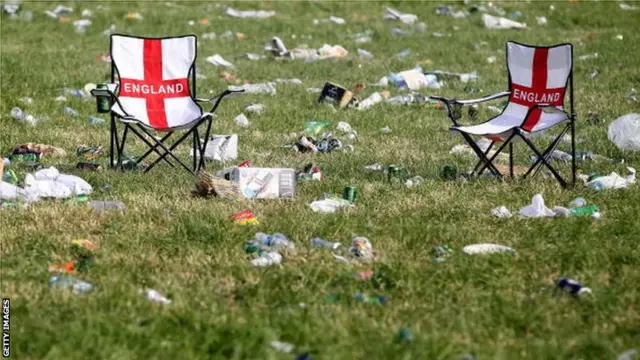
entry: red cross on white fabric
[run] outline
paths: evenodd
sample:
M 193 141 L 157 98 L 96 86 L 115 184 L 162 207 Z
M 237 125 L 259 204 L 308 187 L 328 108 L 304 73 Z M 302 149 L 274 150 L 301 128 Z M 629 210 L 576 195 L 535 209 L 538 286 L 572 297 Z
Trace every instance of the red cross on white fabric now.
M 188 82 L 188 78 L 175 79 L 169 80 L 163 80 L 163 69 L 162 40 L 156 39 L 144 39 L 143 51 L 144 80 L 131 79 L 125 78 L 120 78 L 120 97 L 142 98 L 146 100 L 146 109 L 149 121 L 149 125 L 156 129 L 165 129 L 169 127 L 168 125 L 165 107 L 165 99 L 169 98 L 190 97 L 190 92 Z
M 537 104 L 549 104 L 553 106 L 562 106 L 564 97 L 565 87 L 555 88 L 547 88 L 548 72 L 548 60 L 549 48 L 536 48 L 534 52 L 532 70 L 532 86 L 528 87 L 513 83 L 511 85 L 511 93 L 509 101 L 530 108 Z M 533 110 L 527 120 L 522 127 L 525 131 L 531 131 L 539 122 L 542 115 L 542 109 L 538 108 Z

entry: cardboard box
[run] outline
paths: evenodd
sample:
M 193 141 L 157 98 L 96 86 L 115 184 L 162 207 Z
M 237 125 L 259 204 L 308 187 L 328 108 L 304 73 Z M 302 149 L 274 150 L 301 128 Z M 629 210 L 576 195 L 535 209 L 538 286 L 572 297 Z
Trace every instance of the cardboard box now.
M 275 168 L 236 167 L 231 173 L 231 181 L 237 184 L 240 194 L 245 197 L 250 199 L 275 198 L 294 198 L 295 194 L 296 176 L 295 169 Z

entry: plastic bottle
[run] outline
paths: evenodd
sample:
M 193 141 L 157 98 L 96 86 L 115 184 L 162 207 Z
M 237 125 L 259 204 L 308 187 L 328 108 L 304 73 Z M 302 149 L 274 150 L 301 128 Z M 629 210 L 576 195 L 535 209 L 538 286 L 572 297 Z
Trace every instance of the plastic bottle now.
M 93 285 L 89 283 L 75 278 L 70 276 L 58 275 L 52 275 L 49 280 L 49 284 L 51 287 L 62 288 L 73 288 L 73 295 L 79 295 L 84 294 L 90 292 L 94 289 Z
M 358 108 L 358 110 L 366 110 L 370 108 L 374 105 L 380 103 L 384 100 L 383 96 L 379 92 L 375 92 L 365 99 L 359 103 Z
M 11 117 L 17 120 L 24 121 L 26 114 L 20 109 L 21 108 L 15 107 L 11 109 L 10 114 Z
M 118 201 L 92 201 L 88 203 L 89 206 L 99 213 L 103 213 L 108 210 L 118 210 L 125 211 L 128 209 L 127 208 L 122 202 Z
M 267 247 L 277 249 L 290 248 L 290 249 L 295 247 L 295 245 L 289 241 L 286 235 L 279 233 L 275 233 L 271 235 L 260 232 L 255 234 L 254 239 L 260 244 Z
M 326 248 L 334 250 L 338 249 L 341 245 L 341 243 L 337 242 L 330 242 L 317 237 L 311 239 L 311 243 L 312 247 L 321 248 Z
M 593 294 L 590 288 L 584 286 L 576 280 L 564 277 L 557 280 L 557 287 L 561 290 L 577 296 L 584 294 Z
M 408 94 L 406 95 L 400 95 L 387 99 L 386 102 L 392 104 L 400 104 L 405 105 L 410 104 L 414 102 L 415 98 L 412 94 Z
M 571 209 L 571 214 L 574 216 L 590 216 L 600 211 L 596 205 L 585 205 L 587 206 L 583 206 Z
M 68 115 L 74 117 L 79 115 L 79 113 L 74 109 L 70 107 L 64 107 L 64 109 L 63 110 L 65 115 Z
M 572 208 L 578 208 L 587 205 L 587 201 L 583 198 L 582 197 L 578 197 L 568 204 Z
M 242 90 L 244 89 L 246 94 L 261 94 L 266 93 L 275 96 L 276 94 L 276 87 L 275 83 L 262 83 L 260 84 L 247 84 L 240 86 L 229 86 L 228 89 L 232 91 Z
M 267 266 L 280 264 L 282 260 L 282 256 L 279 253 L 275 252 L 267 252 L 262 255 L 258 258 L 251 260 L 251 264 L 254 266 L 259 267 L 265 267 Z

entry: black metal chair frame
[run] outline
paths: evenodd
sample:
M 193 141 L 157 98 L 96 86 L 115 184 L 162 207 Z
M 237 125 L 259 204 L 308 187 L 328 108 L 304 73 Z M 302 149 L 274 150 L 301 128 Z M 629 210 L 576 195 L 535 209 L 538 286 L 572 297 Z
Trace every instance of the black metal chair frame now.
M 520 126 L 509 131 L 507 137 L 500 142 L 504 142 L 489 159 L 488 155 L 497 141 L 491 139 L 491 143 L 484 152 L 480 148 L 469 134 L 457 130 L 456 126 L 461 126 L 458 121 L 461 117 L 461 107 L 483 103 L 511 95 L 511 82 L 509 78 L 510 90 L 476 99 L 468 100 L 462 100 L 450 99 L 438 96 L 433 96 L 429 98 L 441 102 L 446 106 L 449 119 L 455 124 L 450 130 L 459 132 L 470 146 L 479 159 L 470 176 L 480 176 L 486 170 L 501 179 L 505 177 L 493 164 L 494 160 L 509 145 L 509 176 L 514 179 L 513 141 L 516 136 L 522 139 L 538 158 L 522 177 L 525 178 L 537 175 L 543 165 L 547 167 L 562 187 L 567 188 L 569 184 L 550 163 L 550 158 L 567 131 L 571 130 L 571 169 L 572 173 L 571 186 L 575 186 L 576 180 L 576 167 L 575 126 L 576 116 L 574 102 L 573 63 L 568 78 L 569 105 L 571 109 L 569 113 L 557 109 L 549 104 L 537 104 L 529 109 Z M 533 110 L 539 108 L 546 112 L 563 112 L 567 117 L 568 122 L 559 134 L 544 152 L 540 152 L 527 136 L 531 133 L 521 128 L 527 121 Z M 494 117 L 486 121 L 491 121 Z

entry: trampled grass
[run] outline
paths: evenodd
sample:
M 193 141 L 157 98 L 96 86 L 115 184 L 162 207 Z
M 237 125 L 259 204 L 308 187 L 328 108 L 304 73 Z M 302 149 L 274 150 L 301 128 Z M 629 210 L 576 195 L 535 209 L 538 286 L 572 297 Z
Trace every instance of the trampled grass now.
M 220 4 L 199 2 L 68 2 L 75 21 L 85 7 L 95 12 L 86 34 L 76 34 L 72 24 L 63 24 L 43 14 L 58 3 L 24 1 L 22 10 L 35 12 L 31 22 L 1 18 L 0 152 L 7 155 L 16 144 L 31 142 L 52 144 L 72 152 L 80 144 L 108 146 L 108 125 L 87 125 L 87 116 L 95 114 L 95 102 L 70 97 L 67 104 L 82 114 L 75 118 L 63 115 L 62 105 L 53 100 L 65 89 L 108 80 L 109 65 L 94 58 L 108 52 L 108 38 L 101 32 L 115 23 L 117 32 L 146 36 L 217 33 L 217 40 L 199 39 L 198 71 L 208 77 L 197 82 L 199 97 L 227 87 L 217 68 L 203 60 L 216 52 L 235 63 L 234 76 L 254 83 L 282 78 L 300 78 L 304 85 L 277 85 L 277 96 L 240 95 L 222 103 L 214 133 L 240 135 L 240 160 L 252 159 L 257 167 L 300 167 L 313 160 L 324 168 L 325 181 L 299 183 L 295 201 L 249 201 L 193 198 L 194 179 L 184 171 L 161 165 L 148 174 L 74 170 L 75 157 L 44 160 L 89 181 L 95 189 L 91 199 L 124 201 L 128 213 L 98 216 L 82 205 L 46 201 L 25 209 L 13 208 L 0 211 L 2 296 L 11 298 L 11 352 L 15 359 L 198 359 L 203 358 L 288 359 L 307 351 L 316 359 L 456 359 L 471 352 L 479 359 L 614 359 L 616 354 L 640 344 L 640 187 L 596 193 L 581 186 L 565 191 L 549 180 L 446 182 L 438 177 L 441 166 L 452 163 L 465 170 L 474 160 L 449 154 L 450 148 L 463 140 L 447 131 L 449 124 L 444 112 L 431 106 L 379 105 L 368 111 L 333 111 L 315 104 L 316 95 L 305 90 L 331 80 L 349 87 L 356 83 L 374 84 L 381 76 L 416 66 L 459 72 L 477 71 L 481 78 L 471 85 L 450 80 L 442 90 L 422 90 L 424 94 L 467 98 L 505 90 L 507 81 L 504 56 L 505 40 L 544 45 L 572 42 L 575 56 L 599 52 L 599 58 L 574 62 L 579 149 L 627 160 L 624 165 L 602 162 L 580 162 L 582 173 L 626 173 L 625 165 L 638 166 L 639 154 L 621 153 L 606 137 L 607 124 L 619 116 L 639 109 L 623 97 L 640 84 L 637 11 L 623 11 L 616 2 L 511 2 L 498 4 L 508 12 L 521 11 L 528 30 L 485 30 L 477 13 L 462 19 L 435 15 L 436 2 L 395 2 L 390 6 L 416 15 L 427 24 L 426 32 L 401 36 L 391 35 L 391 27 L 412 28 L 383 18 L 384 2 L 277 2 Z M 348 121 L 360 134 L 353 153 L 302 154 L 280 147 L 309 120 Z M 502 204 L 516 211 L 540 191 L 549 205 L 565 205 L 579 195 L 602 208 L 602 219 L 496 219 L 489 210 Z M 74 259 L 73 239 L 89 239 L 96 243 L 95 263 L 77 276 L 97 286 L 93 293 L 79 297 L 47 286 L 47 265 Z M 311 47 L 341 43 L 350 53 L 349 59 L 312 62 L 235 59 L 246 52 L 261 52 L 265 42 L 277 34 L 292 48 L 305 42 Z M 252 269 L 241 246 L 257 231 L 286 233 L 299 249 L 280 266 Z M 309 248 L 312 236 L 348 243 L 352 232 L 369 238 L 380 255 L 375 264 L 359 267 L 336 263 L 326 250 Z M 356 209 L 336 214 L 314 214 L 307 204 L 325 193 L 339 193 L 350 184 L 360 190 Z M 391 189 L 382 174 L 363 170 L 365 164 L 401 164 L 428 181 L 418 188 Z M 593 289 L 594 297 L 582 299 L 553 295 L 554 280 L 562 275 L 575 278 Z M 461 252 L 464 245 L 489 242 L 516 248 L 516 256 L 471 257 Z M 241 9 L 274 9 L 278 15 L 266 20 L 236 19 L 221 14 L 226 4 Z M 266 105 L 266 114 L 249 117 L 252 126 L 243 130 L 232 121 L 252 101 Z M 34 127 L 12 120 L 8 114 L 13 106 L 50 118 Z M 385 272 L 390 282 L 383 286 L 354 279 L 352 273 L 369 268 Z M 257 227 L 233 225 L 228 216 L 249 207 L 261 222 Z M 156 288 L 174 301 L 169 307 L 153 304 L 137 293 L 143 287 Z M 444 263 L 431 263 L 433 245 L 448 244 L 458 251 Z M 389 297 L 386 305 L 362 304 L 353 298 L 357 291 Z M 269 347 L 273 339 L 295 344 L 294 354 L 284 354 Z M 402 327 L 411 329 L 415 340 L 409 344 L 395 343 L 395 334 Z M 372 43 L 355 44 L 352 35 L 370 29 L 375 31 Z M 311 23 L 331 15 L 344 17 L 346 25 Z M 597 111 L 605 123 L 590 125 L 585 120 L 590 111 Z M 245 40 L 220 38 L 225 30 L 245 33 Z M 374 53 L 374 60 L 357 60 L 357 47 Z M 526 166 L 529 154 L 519 144 L 517 161 Z M 141 12 L 144 20 L 123 20 L 127 12 Z M 187 25 L 187 21 L 208 18 L 210 25 Z M 483 89 L 481 94 L 466 94 L 466 85 Z M 536 25 L 535 16 L 547 16 L 548 25 Z M 27 95 L 36 100 L 29 106 L 18 101 Z M 412 51 L 409 57 L 393 57 L 405 48 Z M 385 124 L 393 130 L 389 135 L 377 133 Z M 325 301 L 332 294 L 341 296 L 337 303 Z M 131 153 L 145 149 L 135 142 Z M 461 10 L 471 5 L 450 3 Z M 209 171 L 224 167 L 212 162 Z M 435 31 L 451 37 L 433 37 Z M 493 65 L 484 59 L 496 55 Z

